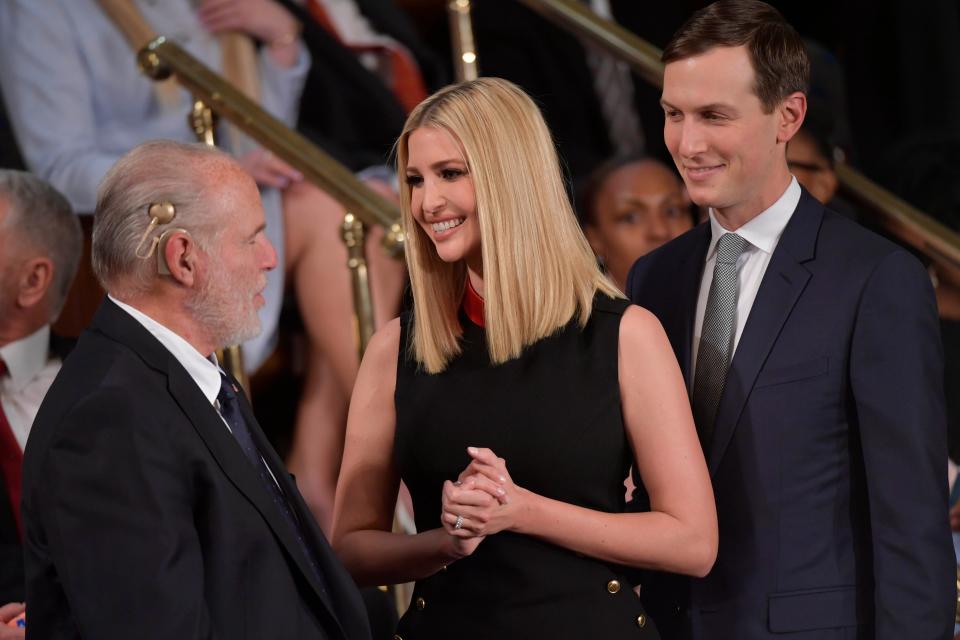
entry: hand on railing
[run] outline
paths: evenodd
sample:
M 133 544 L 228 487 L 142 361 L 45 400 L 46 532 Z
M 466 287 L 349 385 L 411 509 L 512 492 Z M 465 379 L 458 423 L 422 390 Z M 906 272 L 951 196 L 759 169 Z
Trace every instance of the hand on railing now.
M 293 183 L 300 182 L 304 179 L 302 174 L 269 151 L 259 148 L 247 152 L 237 159 L 240 164 L 251 176 L 259 186 L 270 187 L 283 190 Z
M 291 65 L 296 61 L 296 50 L 294 46 L 299 38 L 300 26 L 296 19 L 282 6 L 273 0 L 202 0 L 198 10 L 198 17 L 205 28 L 210 32 L 216 34 L 233 31 L 241 32 L 251 36 L 266 44 L 277 57 L 277 62 L 283 64 L 288 57 Z M 293 57 L 279 55 L 288 49 Z

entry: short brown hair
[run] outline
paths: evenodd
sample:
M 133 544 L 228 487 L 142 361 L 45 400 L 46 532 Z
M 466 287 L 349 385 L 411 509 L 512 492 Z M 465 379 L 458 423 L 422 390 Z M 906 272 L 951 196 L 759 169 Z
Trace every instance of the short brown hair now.
M 719 0 L 693 14 L 678 30 L 664 49 L 661 59 L 665 64 L 699 55 L 717 47 L 731 47 L 746 46 L 755 75 L 755 92 L 767 113 L 771 112 L 783 99 L 795 92 L 807 93 L 810 73 L 809 59 L 801 37 L 775 8 L 760 0 Z

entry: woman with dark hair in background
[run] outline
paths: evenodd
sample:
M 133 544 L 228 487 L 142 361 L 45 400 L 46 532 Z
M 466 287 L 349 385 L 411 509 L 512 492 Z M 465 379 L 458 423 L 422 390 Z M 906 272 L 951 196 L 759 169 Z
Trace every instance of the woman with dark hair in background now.
M 585 235 L 608 275 L 621 290 L 625 288 L 627 273 L 636 259 L 690 229 L 697 223 L 696 212 L 679 177 L 673 169 L 654 159 L 641 156 L 629 156 L 608 161 L 593 172 L 580 190 L 578 212 Z

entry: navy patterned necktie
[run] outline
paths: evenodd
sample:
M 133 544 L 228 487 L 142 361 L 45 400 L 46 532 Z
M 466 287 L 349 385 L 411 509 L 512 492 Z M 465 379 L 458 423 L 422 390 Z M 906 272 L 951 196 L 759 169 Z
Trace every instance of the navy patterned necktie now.
M 250 430 L 242 414 L 238 397 L 238 391 L 231 381 L 221 374 L 221 390 L 217 397 L 220 414 L 231 430 L 232 434 L 247 458 L 256 471 L 272 500 L 294 533 L 298 543 L 307 558 L 315 578 L 324 590 L 328 588 L 318 567 L 315 556 L 306 542 L 302 527 L 288 500 L 272 475 L 252 437 Z
M 749 244 L 745 239 L 734 233 L 725 233 L 717 242 L 715 267 L 706 305 L 698 350 L 692 398 L 693 414 L 702 445 L 706 452 L 711 442 L 716 414 L 733 352 L 735 329 L 734 322 L 739 290 L 737 263 L 741 254 Z

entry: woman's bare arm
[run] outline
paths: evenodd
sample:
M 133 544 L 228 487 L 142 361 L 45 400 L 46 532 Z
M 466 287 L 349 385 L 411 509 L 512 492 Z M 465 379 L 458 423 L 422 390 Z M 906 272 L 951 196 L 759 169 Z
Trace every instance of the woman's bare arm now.
M 687 395 L 673 351 L 657 319 L 640 307 L 630 307 L 621 320 L 619 351 L 619 378 L 625 427 L 642 479 L 651 499 L 650 513 L 613 514 L 595 511 L 537 495 L 511 483 L 506 462 L 487 449 L 469 449 L 473 461 L 461 476 L 464 486 L 445 486 L 443 522 L 449 532 L 457 514 L 464 516 L 463 526 L 474 535 L 489 535 L 505 529 L 523 533 L 596 558 L 627 565 L 701 576 L 711 569 L 717 553 L 717 525 L 714 499 L 706 466 L 693 423 Z M 504 490 L 509 501 L 502 506 L 491 500 L 483 506 L 470 505 L 458 497 L 468 489 L 476 489 L 470 480 L 481 475 Z
M 399 475 L 394 463 L 393 449 L 395 429 L 394 397 L 400 334 L 400 320 L 393 320 L 373 337 L 364 356 L 351 399 L 343 459 L 335 498 L 333 534 L 333 547 L 359 585 L 391 584 L 411 581 L 431 575 L 446 565 L 472 552 L 483 538 L 454 539 L 440 527 L 414 535 L 391 533 L 393 516 L 399 484 Z

